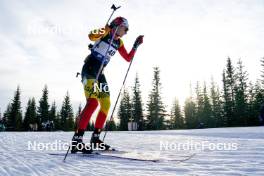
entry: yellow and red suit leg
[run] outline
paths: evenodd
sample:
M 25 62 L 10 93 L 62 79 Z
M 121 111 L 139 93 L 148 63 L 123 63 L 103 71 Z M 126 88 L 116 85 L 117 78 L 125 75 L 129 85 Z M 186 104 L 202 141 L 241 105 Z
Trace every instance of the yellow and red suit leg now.
M 83 81 L 84 89 L 85 96 L 87 100 L 85 108 L 82 111 L 80 115 L 80 120 L 78 129 L 82 130 L 86 129 L 90 119 L 92 115 L 96 109 L 98 105 L 98 100 L 100 104 L 100 109 L 96 119 L 95 126 L 95 128 L 102 129 L 105 123 L 109 109 L 110 109 L 110 94 L 107 88 L 108 88 L 106 80 L 104 75 L 102 74 L 103 75 L 99 76 L 98 82 L 99 86 L 98 87 L 94 87 L 95 79 L 86 79 L 86 77 Z M 100 86 L 103 90 L 99 90 Z

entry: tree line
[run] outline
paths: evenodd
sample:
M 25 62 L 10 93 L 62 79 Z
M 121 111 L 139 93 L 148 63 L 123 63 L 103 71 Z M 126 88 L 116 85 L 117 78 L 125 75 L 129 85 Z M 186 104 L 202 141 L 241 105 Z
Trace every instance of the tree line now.
M 55 101 L 50 105 L 48 101 L 48 89 L 46 84 L 42 92 L 42 96 L 39 101 L 37 106 L 35 98 L 29 98 L 24 116 L 21 109 L 21 91 L 19 85 L 15 92 L 13 100 L 8 105 L 6 110 L 3 114 L 1 121 L 6 126 L 6 130 L 11 131 L 30 131 L 28 130 L 37 131 L 43 131 L 62 130 L 66 131 L 74 129 L 74 118 L 73 109 L 70 100 L 69 93 L 67 92 L 64 98 L 60 111 L 57 111 L 57 107 Z
M 171 109 L 168 113 L 162 100 L 162 93 L 161 86 L 160 71 L 158 67 L 154 67 L 154 71 L 152 85 L 152 90 L 150 91 L 146 105 L 146 109 L 144 112 L 139 87 L 140 86 L 138 76 L 136 77 L 134 86 L 130 92 L 132 92 L 132 99 L 128 90 L 124 90 L 119 109 L 118 116 L 120 120 L 120 130 L 128 130 L 127 122 L 136 122 L 138 125 L 138 130 L 151 130 L 174 129 L 212 128 L 221 127 L 252 126 L 256 126 L 260 124 L 259 115 L 260 109 L 264 102 L 264 57 L 260 61 L 262 69 L 260 78 L 254 83 L 248 80 L 248 74 L 241 60 L 234 67 L 231 58 L 227 58 L 227 62 L 222 74 L 222 85 L 221 87 L 212 79 L 209 87 L 206 82 L 203 83 L 197 82 L 195 86 L 190 88 L 192 93 L 185 101 L 183 107 L 181 107 L 178 100 L 175 96 Z
M 115 121 L 107 121 L 108 130 L 128 130 L 128 123 L 136 123 L 136 130 L 152 130 L 175 129 L 210 128 L 221 127 L 250 126 L 259 125 L 259 113 L 261 105 L 264 103 L 264 57 L 260 61 L 262 69 L 260 79 L 254 83 L 248 80 L 248 74 L 241 60 L 234 67 L 231 58 L 227 58 L 226 65 L 222 73 L 222 83 L 221 88 L 212 78 L 209 87 L 206 82 L 201 83 L 197 82 L 193 89 L 190 85 L 191 93 L 186 99 L 183 106 L 180 105 L 178 99 L 175 97 L 170 110 L 166 110 L 166 106 L 162 99 L 162 94 L 160 72 L 159 67 L 154 67 L 153 72 L 152 86 L 147 99 L 144 103 L 141 94 L 141 87 L 138 74 L 136 75 L 134 84 L 130 90 L 124 89 L 120 102 L 117 115 L 118 123 Z M 14 97 L 3 114 L 1 123 L 5 125 L 7 130 L 13 131 L 44 130 L 61 130 L 66 131 L 73 130 L 76 126 L 75 119 L 80 113 L 82 109 L 80 105 L 75 116 L 70 100 L 68 91 L 64 98 L 61 108 L 58 112 L 55 101 L 50 105 L 48 101 L 48 89 L 46 85 L 42 91 L 42 95 L 37 106 L 35 98 L 29 98 L 25 113 L 22 114 L 20 96 L 21 92 L 18 86 Z M 86 130 L 93 130 L 94 124 L 90 122 Z

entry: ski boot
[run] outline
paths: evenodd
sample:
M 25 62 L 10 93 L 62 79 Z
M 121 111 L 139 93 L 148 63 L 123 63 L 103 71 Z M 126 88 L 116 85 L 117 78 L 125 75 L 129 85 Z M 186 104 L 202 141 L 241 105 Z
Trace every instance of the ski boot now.
M 93 133 L 91 139 L 91 141 L 90 142 L 93 149 L 104 150 L 109 150 L 111 147 L 103 142 L 103 141 L 99 139 L 101 131 L 101 129 L 98 129 L 96 128 Z
M 90 145 L 86 145 L 83 141 L 84 130 L 78 130 L 74 135 L 72 139 L 71 149 L 71 153 L 75 153 L 80 152 L 87 154 L 91 154 L 92 153 L 92 149 Z

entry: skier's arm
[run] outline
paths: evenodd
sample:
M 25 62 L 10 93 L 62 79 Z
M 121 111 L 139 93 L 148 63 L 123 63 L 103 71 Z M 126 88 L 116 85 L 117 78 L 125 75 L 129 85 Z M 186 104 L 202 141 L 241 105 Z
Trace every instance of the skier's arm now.
M 118 51 L 123 58 L 128 62 L 130 62 L 133 57 L 134 57 L 136 51 L 133 47 L 129 53 L 128 53 L 123 43 L 124 42 L 121 42 L 121 46 L 119 47 Z
M 110 31 L 111 30 L 109 26 L 104 27 L 106 28 L 102 28 L 91 31 L 88 35 L 88 36 L 91 41 L 96 41 L 103 37 L 107 35 Z
M 143 43 L 143 36 L 141 36 L 137 37 L 137 38 L 133 46 L 133 47 L 129 53 L 127 52 L 126 48 L 125 48 L 122 40 L 121 39 L 121 44 L 118 50 L 120 54 L 126 61 L 130 62 L 131 60 L 134 56 L 139 45 Z

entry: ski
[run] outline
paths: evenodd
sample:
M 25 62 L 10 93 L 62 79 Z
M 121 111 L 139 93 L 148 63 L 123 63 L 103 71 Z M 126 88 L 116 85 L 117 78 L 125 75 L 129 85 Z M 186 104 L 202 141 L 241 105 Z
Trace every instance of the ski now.
M 189 160 L 196 155 L 194 154 L 187 155 L 185 156 L 181 156 L 181 158 L 179 159 L 173 159 L 165 158 L 167 159 L 161 158 L 157 158 L 145 157 L 141 155 L 135 156 L 130 156 L 125 154 L 132 154 L 132 152 L 115 150 L 96 150 L 98 151 L 94 151 L 90 154 L 80 153 L 73 153 L 75 154 L 69 153 L 69 156 L 78 157 L 83 157 L 96 158 L 100 157 L 104 159 L 120 159 L 134 161 L 156 162 L 175 162 L 179 163 L 184 162 Z M 64 154 L 62 153 L 47 153 L 50 155 L 60 156 L 64 156 Z
M 144 161 L 153 162 L 157 162 L 160 160 L 158 159 L 144 159 L 132 157 L 121 156 L 121 155 L 106 154 L 104 154 L 108 152 L 94 152 L 90 154 L 78 153 L 73 154 L 71 153 L 67 154 L 70 156 L 87 157 L 91 157 L 93 158 L 97 156 L 97 157 L 99 156 L 106 159 L 108 158 L 121 159 L 135 161 Z M 58 156 L 64 156 L 64 153 L 48 153 L 49 155 Z

